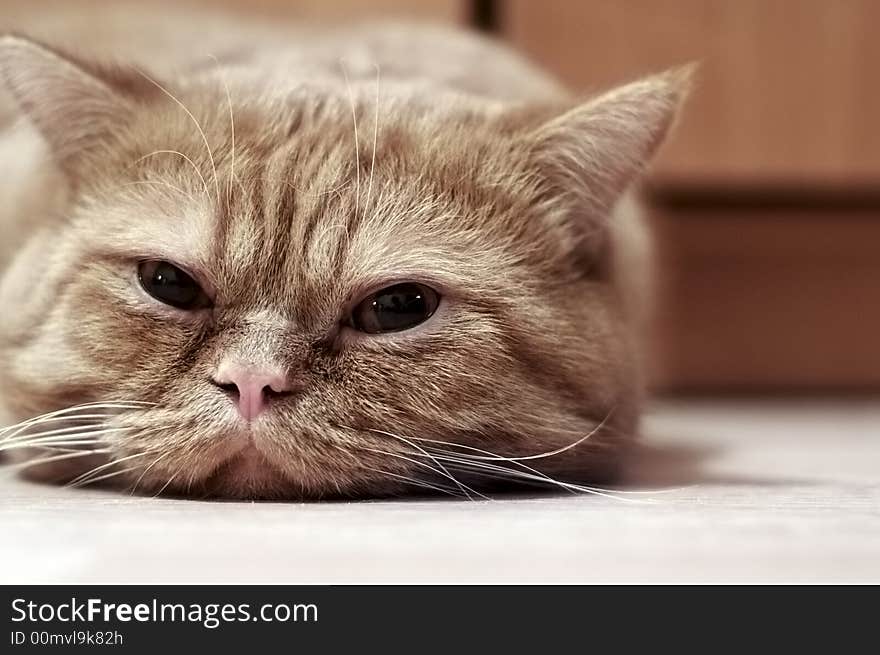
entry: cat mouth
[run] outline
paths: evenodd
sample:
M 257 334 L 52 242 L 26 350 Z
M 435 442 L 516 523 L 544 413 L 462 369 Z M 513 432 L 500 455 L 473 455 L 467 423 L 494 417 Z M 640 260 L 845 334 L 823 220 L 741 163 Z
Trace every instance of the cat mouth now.
M 219 465 L 204 481 L 205 491 L 211 496 L 238 498 L 255 498 L 274 495 L 285 486 L 285 478 L 278 468 L 259 450 L 253 442 L 249 442 L 244 448 Z
M 230 471 L 239 473 L 245 475 L 256 473 L 263 470 L 267 467 L 271 466 L 267 459 L 253 443 L 249 443 L 245 448 L 225 462 L 221 467 Z

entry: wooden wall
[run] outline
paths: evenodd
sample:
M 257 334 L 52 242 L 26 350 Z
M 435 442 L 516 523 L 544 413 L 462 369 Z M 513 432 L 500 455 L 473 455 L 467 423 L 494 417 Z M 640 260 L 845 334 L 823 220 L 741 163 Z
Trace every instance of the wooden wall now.
M 880 22 L 880 3 L 873 0 L 526 0 L 503 0 L 497 4 L 499 32 L 576 89 L 596 89 L 689 61 L 701 61 L 698 84 L 672 140 L 666 145 L 650 177 L 653 220 L 661 255 L 659 310 L 655 332 L 654 383 L 660 389 L 713 391 L 880 390 L 880 104 L 880 40 L 874 34 Z
M 702 62 L 698 82 L 677 130 L 652 170 L 647 189 L 660 256 L 658 311 L 654 332 L 653 382 L 658 390 L 751 391 L 880 390 L 880 59 L 880 0 L 410 0 L 161 0 L 183 5 L 211 5 L 287 18 L 329 20 L 395 16 L 482 25 L 584 93 L 693 60 Z M 25 0 L 0 0 L 6 16 L 17 6 L 35 7 Z
M 180 0 L 190 4 L 205 4 L 215 7 L 222 7 L 234 10 L 244 10 L 248 13 L 259 13 L 288 18 L 326 20 L 349 20 L 378 18 L 390 16 L 403 18 L 437 20 L 452 22 L 462 22 L 466 19 L 468 7 L 466 0 Z
M 575 87 L 583 89 L 609 84 L 690 61 L 701 62 L 700 82 L 685 115 L 682 129 L 666 150 L 656 171 L 657 179 L 678 184 L 831 185 L 878 182 L 880 170 L 880 132 L 876 125 L 880 110 L 880 41 L 875 34 L 880 21 L 880 4 L 874 0 L 548 0 L 507 0 L 501 7 L 502 26 L 509 39 Z

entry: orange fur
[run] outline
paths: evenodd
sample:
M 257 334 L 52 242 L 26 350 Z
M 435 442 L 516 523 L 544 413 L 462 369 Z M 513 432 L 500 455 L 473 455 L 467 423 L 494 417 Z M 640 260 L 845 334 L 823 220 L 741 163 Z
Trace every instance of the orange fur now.
M 62 210 L 31 216 L 19 249 L 0 283 L 1 398 L 12 422 L 84 402 L 141 401 L 156 404 L 119 412 L 101 425 L 121 428 L 100 440 L 110 462 L 129 456 L 130 471 L 119 477 L 146 490 L 250 498 L 385 494 L 414 488 L 407 480 L 450 482 L 414 445 L 447 441 L 510 458 L 563 449 L 589 433 L 591 438 L 556 455 L 529 461 L 541 473 L 580 481 L 606 478 L 637 429 L 639 378 L 636 338 L 643 255 L 641 233 L 631 207 L 621 201 L 667 133 L 687 84 L 683 72 L 657 75 L 578 104 L 535 70 L 499 46 L 469 35 L 432 29 L 362 28 L 268 51 L 254 48 L 232 60 L 157 79 L 139 67 L 101 67 L 15 35 L 0 38 L 0 73 L 17 104 L 41 134 L 65 183 Z M 412 331 L 374 337 L 352 333 L 342 325 L 346 311 L 368 290 L 391 279 L 428 283 L 443 294 L 441 307 L 428 323 Z M 222 357 L 271 362 L 303 380 L 303 389 L 250 425 L 243 424 L 209 379 Z M 172 312 L 147 297 L 134 281 L 137 261 L 160 258 L 185 266 L 217 297 L 214 310 L 190 315 Z M 67 460 L 64 467 L 33 467 L 40 476 L 73 478 L 84 470 Z M 485 64 L 484 73 L 473 73 L 475 55 Z

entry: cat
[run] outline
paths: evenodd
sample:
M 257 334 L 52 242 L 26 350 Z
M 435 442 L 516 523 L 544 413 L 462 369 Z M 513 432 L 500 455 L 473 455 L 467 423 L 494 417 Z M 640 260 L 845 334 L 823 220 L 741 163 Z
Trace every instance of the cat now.
M 0 77 L 22 120 L 7 128 L 0 151 L 18 199 L 2 211 L 6 265 L 0 284 L 0 398 L 8 425 L 0 445 L 33 478 L 77 485 L 100 482 L 140 493 L 248 499 L 360 498 L 424 492 L 480 497 L 495 483 L 523 483 L 576 489 L 611 479 L 637 433 L 641 388 L 639 338 L 648 288 L 648 245 L 631 190 L 671 128 L 692 76 L 688 68 L 665 72 L 580 101 L 502 44 L 453 28 L 375 25 L 284 34 L 206 57 L 180 56 L 176 70 L 149 71 L 149 61 L 110 65 L 21 35 L 0 36 Z

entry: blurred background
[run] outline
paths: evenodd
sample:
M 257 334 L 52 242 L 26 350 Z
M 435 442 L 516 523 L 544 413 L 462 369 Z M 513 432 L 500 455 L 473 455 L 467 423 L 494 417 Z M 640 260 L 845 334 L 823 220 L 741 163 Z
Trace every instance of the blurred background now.
M 588 92 L 693 60 L 702 62 L 698 83 L 677 130 L 651 172 L 645 188 L 659 255 L 658 311 L 652 333 L 651 385 L 660 393 L 753 394 L 869 394 L 880 390 L 880 119 L 880 40 L 873 35 L 880 22 L 880 2 L 869 0 L 418 0 L 202 0 L 155 1 L 139 5 L 152 8 L 156 24 L 169 23 L 168 8 L 212 9 L 246 19 L 339 21 L 391 17 L 425 19 L 476 28 L 512 44 L 580 92 Z M 53 9 L 70 2 L 0 0 L 0 27 L 40 33 L 70 15 Z M 86 20 L 113 27 L 106 9 L 119 3 L 76 0 Z M 146 22 L 128 41 L 152 38 Z

